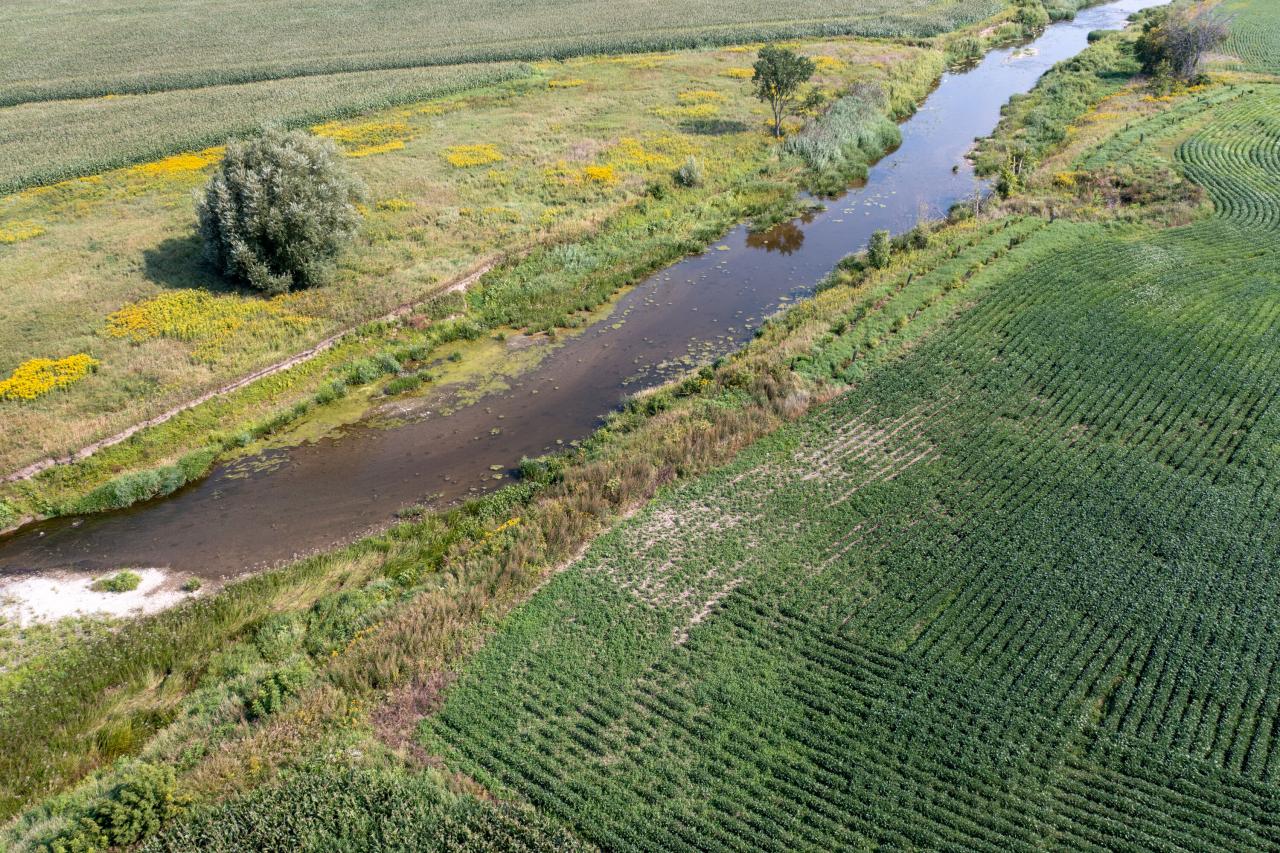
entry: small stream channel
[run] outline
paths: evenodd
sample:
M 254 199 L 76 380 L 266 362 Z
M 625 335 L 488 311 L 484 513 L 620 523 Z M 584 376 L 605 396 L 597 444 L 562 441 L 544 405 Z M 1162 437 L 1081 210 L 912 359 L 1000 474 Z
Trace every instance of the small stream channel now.
M 706 252 L 682 260 L 627 291 L 608 316 L 580 334 L 554 343 L 525 337 L 519 344 L 550 347 L 535 367 L 496 391 L 442 415 L 440 398 L 430 394 L 396 403 L 394 427 L 365 420 L 336 430 L 317 440 L 227 465 L 170 496 L 114 513 L 41 522 L 0 539 L 0 578 L 50 571 L 95 572 L 128 567 L 158 567 L 212 579 L 232 576 L 338 543 L 391 520 L 396 510 L 423 500 L 443 503 L 505 484 L 520 457 L 540 455 L 592 432 L 625 395 L 741 347 L 764 317 L 810 291 L 843 256 L 864 246 L 875 229 L 903 232 L 923 216 L 936 217 L 976 190 L 972 169 L 964 158 L 974 139 L 992 132 L 1008 97 L 1030 90 L 1045 70 L 1085 49 L 1090 30 L 1121 28 L 1129 14 L 1167 0 L 1119 0 L 1081 11 L 1074 21 L 1055 24 L 1030 45 L 994 51 L 972 70 L 946 74 L 916 115 L 902 125 L 902 146 L 871 168 L 866 185 L 828 202 L 826 210 L 757 235 L 737 226 Z

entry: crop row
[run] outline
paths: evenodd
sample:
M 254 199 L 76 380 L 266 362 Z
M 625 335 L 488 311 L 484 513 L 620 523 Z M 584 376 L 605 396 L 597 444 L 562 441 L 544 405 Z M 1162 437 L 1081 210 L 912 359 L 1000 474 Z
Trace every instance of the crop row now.
M 560 575 L 487 646 L 426 734 L 432 749 L 488 783 L 526 798 L 599 845 L 619 849 L 825 849 L 877 844 L 901 848 L 1025 849 L 1042 847 L 1236 849 L 1276 844 L 1274 806 L 1280 773 L 1280 580 L 1270 568 L 1280 556 L 1280 344 L 1280 272 L 1267 230 L 1218 217 L 1158 233 L 1130 226 L 1012 221 L 936 250 L 930 271 L 897 270 L 871 278 L 801 367 L 822 376 L 860 370 L 861 385 L 804 421 L 756 444 L 727 469 L 674 490 L 598 542 L 578 566 Z M 888 368 L 870 369 L 867 342 L 882 334 L 910 334 L 917 311 L 955 310 L 931 299 L 956 279 L 965 284 L 947 297 L 979 302 Z M 1219 156 L 1203 161 L 1215 174 L 1241 167 Z
M 1224 103 L 1228 103 L 1243 96 L 1247 91 L 1244 86 L 1228 86 L 1215 87 L 1188 97 L 1180 98 L 1172 105 L 1148 116 L 1128 122 L 1124 127 L 1078 157 L 1073 166 L 1078 169 L 1096 169 L 1124 164 L 1133 164 L 1148 156 L 1152 148 L 1184 132 L 1185 123 L 1194 118 L 1203 118 L 1207 112 Z
M 1216 110 L 1210 123 L 1180 145 L 1176 152 L 1177 158 L 1191 178 L 1206 187 L 1213 199 L 1220 215 L 1242 224 L 1272 230 L 1280 228 L 1280 93 L 1275 86 L 1260 86 L 1257 92 Z

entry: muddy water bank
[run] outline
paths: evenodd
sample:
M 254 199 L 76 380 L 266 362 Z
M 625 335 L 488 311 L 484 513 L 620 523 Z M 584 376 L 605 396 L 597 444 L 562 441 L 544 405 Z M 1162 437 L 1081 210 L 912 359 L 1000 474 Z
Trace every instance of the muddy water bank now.
M 975 138 L 991 133 L 1009 96 L 1028 91 L 1049 67 L 1085 49 L 1089 30 L 1122 27 L 1127 14 L 1163 0 L 1122 0 L 1082 11 L 1075 21 L 1055 24 L 1029 46 L 994 51 L 970 71 L 946 74 L 917 114 L 902 125 L 902 146 L 871 168 L 865 185 L 827 203 L 826 210 L 758 235 L 737 227 L 708 250 L 657 273 L 627 292 L 606 316 L 584 332 L 566 340 L 512 338 L 507 344 L 547 348 L 537 366 L 509 380 L 505 387 L 463 402 L 436 393 L 376 409 L 365 418 L 300 446 L 273 449 L 216 469 L 210 476 L 165 498 L 111 514 L 48 521 L 0 539 L 0 574 L 13 575 L 52 570 L 98 572 L 123 567 L 158 567 L 210 578 L 231 576 L 335 544 L 388 522 L 401 507 L 423 501 L 446 502 L 504 484 L 522 456 L 537 456 L 590 433 L 624 396 L 743 346 L 763 317 L 805 294 L 845 255 L 864 246 L 874 230 L 904 231 L 923 217 L 935 217 L 976 190 L 972 170 L 964 157 Z

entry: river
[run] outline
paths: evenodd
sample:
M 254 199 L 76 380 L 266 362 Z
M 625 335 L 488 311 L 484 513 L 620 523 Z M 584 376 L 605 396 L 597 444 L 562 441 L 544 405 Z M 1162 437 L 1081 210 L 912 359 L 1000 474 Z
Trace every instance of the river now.
M 13 576 L 54 571 L 94 573 L 125 567 L 156 567 L 213 580 L 230 577 L 337 544 L 390 521 L 397 509 L 425 500 L 440 504 L 509 482 L 513 467 L 523 456 L 537 456 L 590 433 L 627 394 L 742 346 L 762 319 L 790 301 L 806 296 L 843 256 L 864 247 L 873 230 L 906 231 L 922 218 L 940 217 L 953 203 L 972 195 L 978 186 L 965 156 L 975 139 L 993 131 L 1002 105 L 1014 94 L 1028 92 L 1049 67 L 1084 50 L 1090 30 L 1122 28 L 1128 15 L 1166 0 L 1120 0 L 1081 11 L 1073 21 L 1053 24 L 1031 44 L 993 51 L 971 70 L 946 74 L 915 115 L 901 125 L 902 145 L 871 168 L 865 184 L 828 203 L 825 210 L 758 235 L 738 226 L 704 253 L 681 260 L 630 289 L 604 318 L 580 334 L 554 342 L 535 337 L 518 342 L 548 348 L 538 365 L 499 390 L 442 414 L 444 401 L 430 394 L 396 406 L 394 426 L 368 419 L 335 430 L 320 439 L 216 468 L 209 476 L 169 496 L 117 512 L 39 522 L 0 539 L 0 575 Z

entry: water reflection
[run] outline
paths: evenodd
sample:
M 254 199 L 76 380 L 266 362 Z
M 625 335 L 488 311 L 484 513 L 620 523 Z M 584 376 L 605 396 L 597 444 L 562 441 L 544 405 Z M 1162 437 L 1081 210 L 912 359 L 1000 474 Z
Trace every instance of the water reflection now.
M 799 250 L 804 243 L 805 235 L 798 221 L 788 221 L 775 226 L 767 230 L 749 233 L 746 238 L 746 246 L 755 249 L 762 249 L 769 252 L 775 252 L 785 255 L 790 255 Z M 808 222 L 809 218 L 805 218 L 803 222 Z

